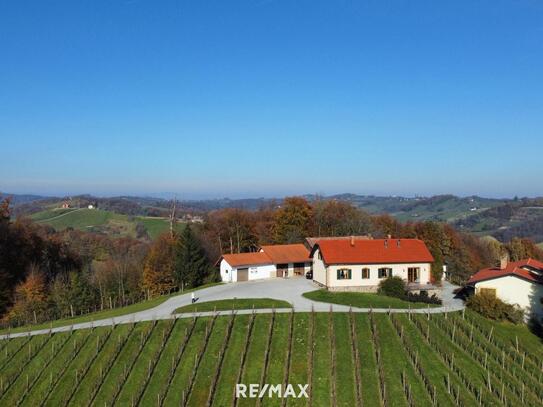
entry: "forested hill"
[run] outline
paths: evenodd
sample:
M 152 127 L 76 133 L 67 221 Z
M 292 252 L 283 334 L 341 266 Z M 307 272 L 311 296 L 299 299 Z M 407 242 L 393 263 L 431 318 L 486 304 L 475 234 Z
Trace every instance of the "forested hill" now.
M 401 221 L 423 221 L 428 220 L 451 223 L 459 229 L 484 235 L 491 235 L 503 241 L 507 241 L 514 237 L 527 237 L 539 242 L 543 242 L 543 198 L 533 199 L 493 199 L 476 196 L 462 197 L 451 195 L 440 195 L 429 197 L 377 196 L 369 195 L 360 195 L 347 193 L 329 196 L 309 195 L 303 196 L 310 202 L 316 202 L 320 200 L 332 200 L 348 202 L 354 206 L 371 214 L 388 214 Z M 89 204 L 94 204 L 100 209 L 122 215 L 135 216 L 168 217 L 172 201 L 164 198 L 127 196 L 111 197 L 96 197 L 89 195 L 83 195 L 72 197 L 53 197 L 45 198 L 35 195 L 12 195 L 13 216 L 28 216 L 59 206 L 66 201 L 71 203 L 72 207 L 85 207 Z M 237 199 L 223 198 L 202 200 L 179 200 L 177 208 L 179 214 L 203 215 L 212 211 L 231 208 L 254 211 L 264 208 L 272 209 L 280 207 L 283 203 L 283 198 L 257 198 Z
M 523 199 L 510 201 L 502 205 L 494 207 L 480 213 L 474 214 L 464 219 L 455 222 L 455 226 L 459 229 L 477 233 L 483 235 L 491 235 L 502 241 L 507 241 L 514 237 L 524 237 L 529 238 L 537 242 L 543 242 L 543 198 L 537 199 Z

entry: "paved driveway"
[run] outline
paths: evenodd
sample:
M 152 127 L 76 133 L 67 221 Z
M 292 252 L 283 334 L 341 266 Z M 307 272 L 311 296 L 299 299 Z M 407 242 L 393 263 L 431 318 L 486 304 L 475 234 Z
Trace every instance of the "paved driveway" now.
M 304 278 L 279 279 L 252 281 L 240 283 L 228 283 L 207 288 L 194 292 L 199 302 L 203 302 L 226 299 L 239 298 L 270 298 L 287 301 L 291 303 L 295 312 L 309 312 L 313 309 L 317 312 L 327 312 L 331 310 L 335 312 L 344 312 L 349 311 L 350 307 L 341 305 L 312 301 L 302 296 L 304 292 L 312 291 L 318 288 L 313 282 Z M 83 329 L 93 327 L 152 320 L 156 319 L 181 318 L 212 315 L 212 312 L 190 313 L 172 315 L 173 311 L 178 308 L 191 303 L 191 294 L 183 294 L 171 298 L 156 307 L 136 313 L 69 326 L 53 328 L 51 332 L 61 332 L 73 329 Z M 443 307 L 424 309 L 414 309 L 409 312 L 416 313 L 438 313 L 456 311 L 464 308 L 463 301 L 454 298 L 453 292 L 454 286 L 448 283 L 444 283 L 443 292 Z M 10 334 L 13 337 L 49 333 L 50 329 L 44 329 L 23 333 Z M 371 309 L 375 312 L 392 312 L 405 313 L 410 311 L 406 309 Z M 370 312 L 368 308 L 352 308 L 353 312 Z M 257 309 L 256 313 L 271 313 L 272 309 Z M 245 314 L 253 312 L 253 310 L 237 310 L 237 314 Z M 231 314 L 231 311 L 218 311 L 218 315 Z M 291 312 L 291 309 L 278 309 L 277 312 Z M 8 335 L 2 335 L 0 339 L 4 339 Z

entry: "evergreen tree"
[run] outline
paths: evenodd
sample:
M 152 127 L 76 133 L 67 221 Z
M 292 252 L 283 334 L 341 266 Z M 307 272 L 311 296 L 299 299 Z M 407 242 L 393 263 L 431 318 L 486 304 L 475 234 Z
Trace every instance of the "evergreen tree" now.
M 178 287 L 182 290 L 189 288 L 197 287 L 207 281 L 212 272 L 212 269 L 205 254 L 203 247 L 192 231 L 190 225 L 187 225 L 182 232 L 176 248 L 176 258 L 175 277 Z

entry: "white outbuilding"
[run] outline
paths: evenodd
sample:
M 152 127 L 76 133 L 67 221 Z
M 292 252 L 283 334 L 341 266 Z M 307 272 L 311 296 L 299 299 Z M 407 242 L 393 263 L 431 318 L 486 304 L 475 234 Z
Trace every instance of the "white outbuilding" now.
M 534 316 L 541 321 L 543 320 L 543 262 L 532 259 L 527 259 L 514 262 L 503 262 L 499 267 L 495 267 L 483 269 L 472 276 L 468 281 L 468 285 L 474 288 L 475 294 L 486 293 L 495 296 L 505 302 L 511 304 L 520 306 L 524 310 L 527 317 Z
M 309 257 L 309 252 L 303 244 L 291 244 L 287 245 L 274 245 L 262 246 L 259 252 L 231 254 L 224 254 L 220 259 L 220 274 L 222 282 L 239 282 L 252 280 L 294 276 L 303 276 L 311 270 L 311 260 Z

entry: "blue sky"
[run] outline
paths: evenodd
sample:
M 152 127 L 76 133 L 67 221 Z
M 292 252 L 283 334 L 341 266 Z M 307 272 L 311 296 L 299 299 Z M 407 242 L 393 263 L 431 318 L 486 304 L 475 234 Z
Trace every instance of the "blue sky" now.
M 543 3 L 539 1 L 315 1 L 26 1 L 0 1 L 0 191 L 63 194 L 88 193 L 107 195 L 176 192 L 180 198 L 213 197 L 279 196 L 291 194 L 349 192 L 386 195 L 473 194 L 488 196 L 541 196 L 543 136 Z

